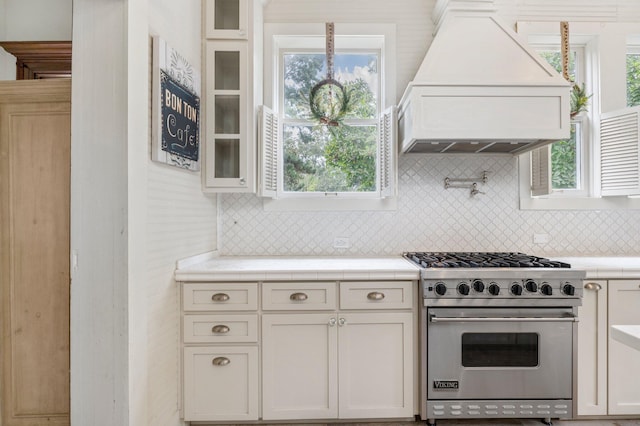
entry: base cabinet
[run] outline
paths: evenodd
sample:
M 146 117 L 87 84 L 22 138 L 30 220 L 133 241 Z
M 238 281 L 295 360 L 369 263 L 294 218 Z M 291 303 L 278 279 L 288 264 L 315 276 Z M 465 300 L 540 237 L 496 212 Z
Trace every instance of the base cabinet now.
M 258 416 L 258 352 L 257 347 L 185 347 L 183 363 L 184 373 L 184 419 L 190 421 L 217 421 L 256 420 Z
M 583 305 L 579 308 L 578 343 L 578 377 L 577 414 L 581 416 L 606 415 L 640 415 L 640 387 L 637 383 L 637 379 L 640 375 L 640 358 L 637 351 L 611 338 L 609 330 L 612 325 L 640 325 L 640 316 L 638 309 L 640 305 L 640 280 L 604 280 L 592 281 L 584 281 Z
M 263 316 L 263 419 L 270 420 L 340 418 L 388 418 L 413 416 L 413 338 L 411 313 L 339 313 L 329 314 L 271 314 Z
M 336 419 L 412 418 L 414 414 L 415 381 L 414 324 L 414 293 L 418 287 L 411 281 L 329 281 L 285 282 L 221 283 L 192 282 L 182 283 L 182 355 L 183 417 L 186 422 L 240 422 L 281 420 L 286 421 Z

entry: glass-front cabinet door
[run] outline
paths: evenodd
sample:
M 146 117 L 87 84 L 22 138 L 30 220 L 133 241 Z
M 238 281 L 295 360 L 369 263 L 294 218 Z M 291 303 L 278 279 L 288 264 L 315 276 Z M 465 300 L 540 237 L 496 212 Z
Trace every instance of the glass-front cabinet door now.
M 248 14 L 247 12 L 248 0 L 205 0 L 205 36 L 209 39 L 247 39 L 248 35 Z
M 245 188 L 248 182 L 246 156 L 247 144 L 247 119 L 252 116 L 247 100 L 247 44 L 243 42 L 229 41 L 208 41 L 206 49 L 207 108 L 206 145 L 206 166 L 207 170 L 205 186 L 221 188 Z

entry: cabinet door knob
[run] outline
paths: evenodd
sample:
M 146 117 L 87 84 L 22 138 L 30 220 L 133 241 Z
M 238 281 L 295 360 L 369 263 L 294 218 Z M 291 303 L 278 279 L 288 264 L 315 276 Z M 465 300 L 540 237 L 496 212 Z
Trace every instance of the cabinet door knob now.
M 290 296 L 290 300 L 295 301 L 304 301 L 308 299 L 308 295 L 304 293 L 300 292 L 296 292 L 298 293 L 292 293 Z
M 328 323 L 328 324 L 330 327 L 334 327 L 335 326 L 337 322 L 336 318 L 331 318 Z
M 230 364 L 230 360 L 228 358 L 224 357 L 217 357 L 212 360 L 212 364 L 216 366 L 225 366 L 229 364 Z
M 214 333 L 218 333 L 222 334 L 227 333 L 231 330 L 230 329 L 228 326 L 224 325 L 216 325 L 212 327 L 212 332 Z
M 383 300 L 385 297 L 384 293 L 378 292 L 371 292 L 367 294 L 367 298 L 370 300 L 374 300 L 378 301 L 379 300 Z
M 224 293 L 217 293 L 212 296 L 212 300 L 215 302 L 225 302 L 229 300 L 230 298 L 228 294 Z
M 240 177 L 239 179 L 239 183 L 242 185 L 245 185 L 246 183 L 246 179 L 244 177 Z
M 346 319 L 344 318 L 340 318 L 338 321 L 338 325 L 340 326 L 344 326 L 346 323 Z
M 602 287 L 600 284 L 592 282 L 591 282 L 584 284 L 584 288 L 587 290 L 599 291 L 603 288 Z

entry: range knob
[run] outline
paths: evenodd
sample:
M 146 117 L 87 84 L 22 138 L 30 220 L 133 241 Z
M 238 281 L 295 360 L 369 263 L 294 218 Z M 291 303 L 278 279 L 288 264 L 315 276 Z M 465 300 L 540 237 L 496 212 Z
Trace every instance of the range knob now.
M 535 281 L 531 279 L 527 279 L 525 282 L 525 287 L 528 292 L 536 292 L 538 291 L 538 287 L 536 282 Z
M 485 286 L 482 280 L 478 279 L 474 280 L 473 279 L 472 285 L 475 292 L 481 293 L 484 291 L 485 287 Z
M 488 291 L 491 295 L 496 296 L 500 293 L 500 289 L 499 285 L 494 282 L 490 284 L 488 288 Z
M 440 296 L 442 296 L 446 294 L 447 288 L 445 284 L 441 282 L 437 282 L 435 286 L 435 293 Z
M 521 295 L 523 290 L 522 286 L 518 283 L 512 283 L 510 290 L 511 293 L 516 296 L 520 296 Z
M 464 282 L 462 282 L 457 286 L 458 293 L 465 296 L 469 294 L 470 288 L 468 284 Z
M 565 283 L 562 287 L 562 293 L 568 296 L 574 296 L 575 292 L 575 287 L 569 283 Z
M 550 296 L 553 294 L 553 290 L 550 284 L 546 283 L 542 283 L 541 288 L 540 286 L 540 291 L 543 295 Z

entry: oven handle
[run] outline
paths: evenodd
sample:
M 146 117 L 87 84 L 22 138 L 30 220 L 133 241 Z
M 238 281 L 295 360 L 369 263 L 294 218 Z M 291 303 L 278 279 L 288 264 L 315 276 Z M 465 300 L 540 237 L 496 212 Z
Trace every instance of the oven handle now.
M 430 322 L 435 323 L 439 322 L 443 323 L 448 322 L 578 322 L 578 317 L 574 315 L 563 317 L 437 317 L 436 315 L 430 314 L 429 318 Z

